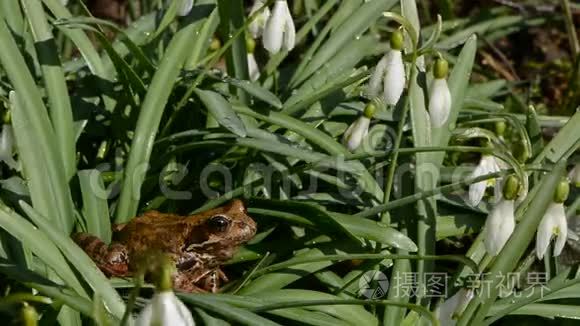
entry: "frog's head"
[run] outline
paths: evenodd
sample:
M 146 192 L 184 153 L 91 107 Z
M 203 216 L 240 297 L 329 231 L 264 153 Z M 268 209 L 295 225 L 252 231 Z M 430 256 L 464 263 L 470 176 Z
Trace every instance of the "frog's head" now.
M 204 212 L 196 216 L 197 220 L 197 225 L 192 235 L 192 242 L 186 250 L 193 251 L 213 256 L 213 259 L 224 261 L 232 257 L 238 247 L 253 238 L 256 232 L 257 227 L 255 222 L 252 218 L 248 216 L 244 203 L 239 200 L 234 200 L 227 204 L 227 205 Z

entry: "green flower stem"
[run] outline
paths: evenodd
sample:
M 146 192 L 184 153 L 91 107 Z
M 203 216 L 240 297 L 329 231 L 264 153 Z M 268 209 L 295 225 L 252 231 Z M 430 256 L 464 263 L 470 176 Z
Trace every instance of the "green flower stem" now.
M 218 0 L 218 6 L 220 17 L 220 29 L 223 36 L 232 38 L 232 45 L 226 53 L 226 62 L 228 74 L 238 79 L 245 80 L 249 80 L 249 75 L 247 61 L 247 51 L 245 38 L 234 36 L 230 36 L 234 30 L 241 31 L 245 30 L 244 20 L 245 16 L 243 4 L 241 0 Z M 246 92 L 238 88 L 238 96 L 243 103 L 247 105 L 249 99 Z
M 565 21 L 570 44 L 570 47 L 572 51 L 572 55 L 575 56 L 580 53 L 580 44 L 576 32 L 576 28 L 573 19 L 571 11 L 570 4 L 568 0 L 561 0 L 561 5 L 564 11 Z
M 443 186 L 426 191 L 418 192 L 412 195 L 386 203 L 382 204 L 360 212 L 353 215 L 355 216 L 367 218 L 383 212 L 415 202 L 438 194 L 450 192 L 462 187 L 482 181 L 507 175 L 514 172 L 510 170 L 489 174 Z
M 411 98 L 407 95 L 404 99 L 403 106 L 403 111 L 400 118 L 397 129 L 397 134 L 392 153 L 388 159 L 391 163 L 389 167 L 384 190 L 383 205 L 389 204 L 394 179 L 394 175 L 396 170 L 398 157 L 403 134 L 403 130 L 408 112 L 409 112 L 410 107 L 409 103 Z M 414 48 L 411 62 L 410 76 L 407 87 L 409 88 L 412 82 L 417 76 L 416 59 L 417 61 L 417 53 Z M 386 224 L 390 224 L 390 217 L 386 210 L 381 213 L 381 221 Z M 417 45 L 414 39 L 414 47 Z

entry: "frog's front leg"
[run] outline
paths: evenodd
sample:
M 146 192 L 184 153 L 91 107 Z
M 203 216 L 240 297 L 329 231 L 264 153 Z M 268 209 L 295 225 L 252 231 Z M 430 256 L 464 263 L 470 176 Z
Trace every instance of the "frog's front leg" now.
M 180 270 L 174 277 L 173 282 L 173 286 L 175 290 L 183 292 L 192 293 L 204 293 L 209 291 L 197 285 L 203 277 L 204 278 L 211 270 L 205 271 L 207 272 L 188 270 Z
M 127 248 L 123 245 L 118 243 L 112 243 L 109 246 L 96 236 L 86 233 L 80 233 L 73 235 L 73 239 L 87 254 L 97 265 L 103 273 L 110 277 L 114 276 L 119 277 L 129 276 L 129 257 Z
M 200 279 L 198 283 L 199 286 L 208 292 L 217 293 L 222 283 L 228 282 L 228 279 L 224 272 L 219 268 L 214 268 L 216 269 L 211 270 L 207 275 Z

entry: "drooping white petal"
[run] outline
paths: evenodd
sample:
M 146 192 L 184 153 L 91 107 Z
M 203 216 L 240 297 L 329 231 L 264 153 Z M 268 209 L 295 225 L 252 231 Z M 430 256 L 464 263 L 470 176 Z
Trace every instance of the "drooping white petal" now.
M 136 321 L 136 326 L 168 325 L 183 326 L 193 326 L 195 323 L 189 310 L 175 295 L 172 291 L 165 291 L 155 294 L 149 303 L 142 309 Z
M 355 122 L 353 122 L 345 132 L 343 138 L 343 143 L 349 151 L 353 151 L 357 149 L 361 144 L 368 133 L 368 129 L 370 124 L 370 119 L 364 116 L 360 116 Z
M 274 5 L 271 16 L 269 18 L 264 29 L 263 36 L 263 44 L 265 48 L 269 53 L 274 54 L 278 53 L 282 49 L 283 45 L 285 50 L 289 50 L 294 47 L 295 37 L 295 33 L 294 24 L 286 1 L 277 0 Z
M 555 244 L 554 245 L 553 255 L 558 256 L 562 251 L 566 241 L 568 228 L 565 211 L 563 204 L 552 202 L 548 207 L 538 227 L 536 238 L 536 254 L 539 260 L 543 258 L 553 235 L 557 235 Z
M 190 12 L 193 6 L 193 0 L 179 0 L 182 2 L 178 5 L 178 9 L 177 14 L 180 16 L 187 16 Z
M 260 71 L 256 61 L 255 56 L 251 53 L 247 53 L 247 58 L 248 70 L 250 78 L 251 81 L 255 81 L 259 79 L 260 75 Z
M 269 18 L 271 14 L 269 8 L 265 8 L 249 25 L 249 30 L 254 39 L 260 37 Z M 255 0 L 250 12 L 250 17 L 261 8 L 265 4 L 265 0 Z
M 499 253 L 513 232 L 515 226 L 514 205 L 514 201 L 503 199 L 495 205 L 487 218 L 485 225 L 485 238 L 484 243 L 488 254 L 494 256 Z
M 470 205 L 474 207 L 478 205 L 482 200 L 486 190 L 487 186 L 487 181 L 485 180 L 470 185 L 468 195 L 468 201 Z M 482 164 L 480 160 L 480 164 L 478 164 L 472 173 L 470 178 L 476 178 L 483 175 L 487 174 L 486 166 Z
M 384 81 L 384 96 L 386 104 L 395 105 L 399 100 L 405 87 L 405 69 L 402 57 L 402 52 L 397 50 L 391 50 L 386 54 L 387 58 Z
M 0 136 L 0 160 L 6 163 L 10 168 L 14 169 L 18 169 L 18 163 L 14 160 L 13 156 L 14 144 L 14 136 L 12 126 L 6 124 L 2 126 L 2 130 Z
M 479 163 L 471 174 L 470 178 L 477 178 L 477 177 L 492 173 L 499 172 L 500 168 L 494 156 L 490 155 L 482 155 Z M 485 180 L 470 185 L 469 189 L 468 200 L 469 204 L 474 207 L 478 205 L 484 197 L 485 191 L 490 181 Z
M 378 96 L 382 88 L 382 84 L 388 64 L 388 56 L 385 54 L 377 64 L 372 74 L 366 89 L 366 93 L 369 98 L 374 98 Z
M 563 249 L 566 242 L 568 230 L 567 226 L 567 222 L 565 210 L 563 204 L 559 204 L 553 203 L 554 207 L 553 208 L 554 212 L 552 213 L 555 219 L 555 225 L 557 233 L 553 251 L 553 256 L 559 256 Z
M 283 49 L 286 51 L 291 51 L 295 46 L 296 32 L 295 27 L 291 13 L 285 1 L 284 0 L 286 12 L 285 26 L 284 29 L 284 36 Z
M 430 118 L 432 126 L 438 128 L 444 125 L 448 120 L 451 108 L 451 96 L 448 85 L 446 79 L 434 79 L 430 89 L 429 107 Z
M 61 0 L 61 3 L 65 6 L 68 4 L 68 0 Z
M 441 326 L 454 326 L 456 323 L 456 317 L 461 314 L 469 302 L 473 299 L 474 293 L 472 289 L 462 288 L 452 296 L 445 300 L 439 307 L 435 313 L 439 321 Z
M 554 220 L 551 215 L 552 213 L 549 207 L 541 220 L 537 230 L 536 239 L 536 255 L 538 259 L 542 259 L 549 245 L 552 235 L 554 227 Z

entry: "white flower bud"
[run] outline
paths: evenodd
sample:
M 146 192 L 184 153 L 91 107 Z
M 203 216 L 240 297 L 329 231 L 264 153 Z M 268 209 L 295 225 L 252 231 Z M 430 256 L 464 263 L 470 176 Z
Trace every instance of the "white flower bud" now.
M 406 79 L 405 74 L 405 69 L 402 57 L 402 52 L 399 50 L 391 50 L 385 55 L 387 56 L 383 88 L 384 86 L 384 98 L 386 103 L 390 105 L 396 105 L 404 91 Z
M 263 44 L 266 50 L 271 54 L 276 54 L 282 50 L 289 51 L 293 49 L 295 45 L 295 39 L 296 35 L 295 26 L 289 9 L 286 0 L 277 0 L 274 5 L 273 11 L 266 24 L 263 34 Z
M 449 117 L 452 103 L 451 94 L 446 79 L 434 79 L 431 86 L 430 90 L 429 99 L 429 103 L 428 110 L 429 108 L 430 119 L 432 126 L 438 128 L 442 127 L 447 121 Z
M 484 242 L 486 250 L 489 255 L 496 256 L 504 246 L 515 229 L 514 200 L 509 200 L 505 198 L 496 203 L 486 220 L 484 229 L 485 235 Z

